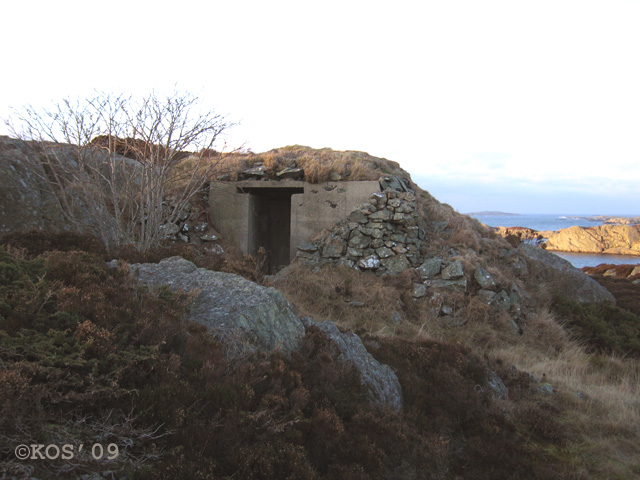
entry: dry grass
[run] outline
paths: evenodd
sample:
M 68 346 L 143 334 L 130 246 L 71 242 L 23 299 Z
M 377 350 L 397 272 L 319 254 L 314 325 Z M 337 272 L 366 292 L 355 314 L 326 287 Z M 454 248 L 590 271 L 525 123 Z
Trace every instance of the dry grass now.
M 312 183 L 317 183 L 332 180 L 377 180 L 384 175 L 397 175 L 406 178 L 406 173 L 400 169 L 397 163 L 383 158 L 375 157 L 363 152 L 349 151 L 336 151 L 328 148 L 320 149 L 313 149 L 309 147 L 295 145 L 271 150 L 261 154 L 247 153 L 230 155 L 220 160 L 218 168 L 218 175 L 230 174 L 232 180 L 237 179 L 240 172 L 256 165 L 264 165 L 268 175 L 273 176 L 278 172 L 289 167 L 296 167 L 304 169 L 304 179 Z

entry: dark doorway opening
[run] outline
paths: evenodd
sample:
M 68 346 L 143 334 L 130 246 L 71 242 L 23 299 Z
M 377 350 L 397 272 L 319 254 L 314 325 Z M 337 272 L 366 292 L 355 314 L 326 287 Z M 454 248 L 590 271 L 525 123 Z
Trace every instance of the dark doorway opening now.
M 250 202 L 249 237 L 248 245 L 250 254 L 256 256 L 260 248 L 264 248 L 266 254 L 265 269 L 267 273 L 272 274 L 290 263 L 291 213 L 291 195 L 303 192 L 303 188 L 269 187 L 238 188 L 240 192 L 250 194 Z

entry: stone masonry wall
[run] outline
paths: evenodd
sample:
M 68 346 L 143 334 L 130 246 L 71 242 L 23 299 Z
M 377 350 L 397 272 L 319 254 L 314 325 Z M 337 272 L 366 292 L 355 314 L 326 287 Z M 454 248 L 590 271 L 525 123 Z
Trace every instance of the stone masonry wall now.
M 415 194 L 411 192 L 401 192 L 388 189 L 371 194 L 368 203 L 361 205 L 350 213 L 347 219 L 339 222 L 324 235 L 311 242 L 304 243 L 298 247 L 297 257 L 322 263 L 340 264 L 352 268 L 373 271 L 377 274 L 390 273 L 399 273 L 413 267 L 418 267 L 423 261 L 421 249 L 426 237 L 425 228 L 416 210 Z

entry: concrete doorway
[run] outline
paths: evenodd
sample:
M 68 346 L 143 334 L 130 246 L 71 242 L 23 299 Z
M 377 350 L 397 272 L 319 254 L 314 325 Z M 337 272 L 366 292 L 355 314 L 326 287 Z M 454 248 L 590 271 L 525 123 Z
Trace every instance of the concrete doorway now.
M 252 187 L 248 188 L 238 188 L 239 193 L 250 194 L 249 210 L 248 249 L 250 254 L 256 256 L 262 246 L 266 253 L 266 261 L 265 268 L 267 273 L 272 274 L 290 263 L 291 223 L 291 195 L 299 193 L 303 193 L 303 189 L 294 187 L 264 187 Z

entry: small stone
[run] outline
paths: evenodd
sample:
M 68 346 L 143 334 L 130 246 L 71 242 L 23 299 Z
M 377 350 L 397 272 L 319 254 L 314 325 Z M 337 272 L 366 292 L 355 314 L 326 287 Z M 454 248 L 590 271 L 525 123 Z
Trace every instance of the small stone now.
M 403 322 L 403 318 L 402 314 L 396 311 L 394 311 L 392 315 L 392 323 L 396 324 L 394 325 L 399 325 Z
M 218 240 L 218 237 L 214 234 L 206 234 L 199 237 L 201 241 L 205 242 L 209 242 Z
M 305 252 L 312 253 L 317 251 L 318 249 L 315 245 L 309 242 L 305 242 L 303 243 L 296 248 L 299 250 Z
M 502 291 L 495 295 L 491 302 L 491 305 L 494 306 L 500 310 L 508 311 L 511 307 L 511 301 L 506 291 L 502 290 Z
M 427 287 L 423 284 L 422 284 L 417 283 L 413 284 L 413 290 L 412 294 L 414 298 L 420 298 L 425 296 L 427 292 Z
M 358 301 L 351 301 L 350 300 L 349 305 L 353 307 L 357 307 L 360 308 L 365 306 L 366 305 L 362 302 Z
M 407 253 L 408 249 L 404 247 L 405 246 L 400 244 L 393 247 L 394 252 L 395 252 L 398 254 L 402 254 Z
M 494 291 L 481 289 L 478 293 L 478 299 L 483 303 L 487 305 L 490 305 L 493 298 L 496 294 Z
M 434 279 L 428 279 L 424 281 L 425 285 L 437 288 L 454 289 L 452 290 L 466 291 L 467 287 L 467 280 L 463 278 L 463 279 L 452 280 Z
M 427 260 L 419 267 L 418 266 L 417 270 L 420 274 L 422 278 L 433 278 L 441 272 L 442 259 L 435 257 Z
M 457 279 L 463 277 L 464 275 L 462 264 L 460 260 L 456 260 L 442 270 L 441 275 L 443 279 L 448 280 Z
M 275 174 L 277 178 L 284 179 L 298 179 L 304 177 L 304 170 L 301 168 L 288 167 L 283 170 Z
M 323 247 L 322 252 L 322 256 L 326 258 L 337 258 L 341 257 L 344 253 L 346 249 L 346 245 L 342 239 L 338 237 L 333 236 L 328 238 Z
M 614 269 L 607 269 L 603 274 L 603 276 L 608 277 L 615 277 L 616 275 L 616 270 Z
M 381 260 L 381 264 L 386 268 L 388 273 L 397 274 L 407 270 L 411 267 L 409 262 L 405 255 L 394 255 L 394 256 Z
M 353 222 L 357 222 L 359 224 L 365 224 L 369 221 L 368 220 L 367 216 L 362 213 L 362 212 L 358 210 L 354 210 L 348 217 L 349 221 Z
M 631 276 L 640 275 L 640 265 L 638 265 L 634 267 L 634 268 L 631 272 L 629 276 Z
M 383 209 L 369 215 L 369 219 L 373 221 L 381 222 L 390 220 L 394 217 L 393 216 L 392 212 L 386 209 Z
M 357 264 L 360 268 L 367 269 L 375 269 L 379 267 L 380 265 L 380 260 L 377 256 L 373 255 L 364 258 L 358 261 Z
M 377 254 L 379 258 L 384 259 L 382 258 L 387 258 L 392 256 L 396 254 L 393 251 L 386 247 L 383 247 L 376 250 L 376 254 Z
M 347 250 L 347 254 L 348 256 L 357 257 L 362 257 L 364 254 L 362 250 L 351 247 L 350 246 Z
M 176 234 L 180 231 L 180 227 L 178 225 L 171 223 L 167 224 L 160 225 L 160 229 L 163 234 L 168 237 Z
M 491 290 L 496 289 L 497 285 L 491 274 L 486 270 L 482 267 L 478 266 L 474 273 L 474 278 L 478 283 L 482 289 Z
M 181 241 L 185 243 L 187 243 L 189 242 L 189 238 L 188 236 L 181 233 L 178 233 L 177 236 L 177 238 Z

